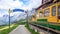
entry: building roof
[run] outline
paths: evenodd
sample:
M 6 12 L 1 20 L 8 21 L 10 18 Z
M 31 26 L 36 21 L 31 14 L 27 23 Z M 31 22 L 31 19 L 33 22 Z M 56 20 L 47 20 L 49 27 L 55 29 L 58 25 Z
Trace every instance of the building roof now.
M 41 8 L 46 4 L 49 4 L 53 2 L 53 0 L 49 2 L 45 2 L 47 3 L 41 5 L 37 8 L 35 9 L 37 10 Z

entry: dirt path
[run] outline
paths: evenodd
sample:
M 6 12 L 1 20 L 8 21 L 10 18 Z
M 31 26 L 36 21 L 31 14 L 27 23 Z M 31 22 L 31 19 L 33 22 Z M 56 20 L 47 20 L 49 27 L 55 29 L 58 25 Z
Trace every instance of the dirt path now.
M 24 25 L 21 25 L 16 28 L 16 29 L 9 33 L 10 34 L 31 34 L 25 27 Z

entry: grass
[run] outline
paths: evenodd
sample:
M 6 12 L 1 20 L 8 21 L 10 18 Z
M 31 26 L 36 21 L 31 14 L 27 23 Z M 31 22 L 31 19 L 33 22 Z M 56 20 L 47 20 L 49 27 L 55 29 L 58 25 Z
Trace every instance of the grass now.
M 0 30 L 0 34 L 8 34 L 19 25 L 15 24 L 14 25 L 14 26 L 9 29 L 10 28 L 5 29 L 1 31 Z
M 16 23 L 11 24 L 12 27 L 9 28 L 8 24 L 7 26 L 0 26 L 0 29 L 3 29 L 3 30 L 0 30 L 0 34 L 9 34 L 11 31 L 14 30 L 15 28 L 20 25 L 25 24 L 26 22 L 16 22 Z M 5 27 L 6 29 L 4 29 Z M 12 25 L 13 25 L 13 26 Z M 7 28 L 6 27 L 7 27 Z
M 28 27 L 26 24 L 25 26 L 31 33 L 32 34 L 38 34 L 40 33 L 36 32 Z
M 0 26 L 0 30 L 1 29 L 5 27 L 7 26 Z

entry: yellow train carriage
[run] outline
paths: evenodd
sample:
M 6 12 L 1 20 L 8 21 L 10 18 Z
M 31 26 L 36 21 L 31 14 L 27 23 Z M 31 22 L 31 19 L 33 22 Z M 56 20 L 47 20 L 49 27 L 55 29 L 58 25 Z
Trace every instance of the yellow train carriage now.
M 32 22 L 36 22 L 37 21 L 36 16 L 36 12 L 32 17 Z
M 48 22 L 53 23 L 60 23 L 60 2 L 58 2 L 56 3 L 51 5 L 43 9 L 43 13 L 44 15 L 42 16 L 46 17 Z
M 37 19 L 47 19 L 47 17 L 44 17 L 44 13 L 43 9 L 40 10 L 39 8 L 37 15 Z

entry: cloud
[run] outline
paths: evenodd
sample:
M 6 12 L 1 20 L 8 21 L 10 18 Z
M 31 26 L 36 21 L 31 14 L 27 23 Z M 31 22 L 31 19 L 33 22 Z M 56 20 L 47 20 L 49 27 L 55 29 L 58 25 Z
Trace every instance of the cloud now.
M 1 1 L 0 2 L 0 6 L 3 10 L 3 8 L 6 9 L 17 7 L 22 7 L 22 2 L 20 2 L 17 0 L 18 1 L 8 0 L 3 0 Z
M 27 9 L 37 8 L 37 7 L 41 5 L 41 1 L 43 0 L 21 0 L 19 1 L 23 2 L 24 5 L 22 6 L 25 7 Z M 27 2 L 28 5 L 26 5 Z
M 28 9 L 35 8 L 39 6 L 40 4 L 41 6 L 41 0 L 1 0 L 0 3 L 0 8 L 5 9 L 7 9 L 12 8 L 10 9 L 15 8 L 26 9 L 24 10 Z
M 28 10 L 31 10 L 32 8 L 36 8 L 41 5 L 41 0 L 0 0 L 0 17 L 1 19 L 0 20 L 1 23 L 0 24 L 5 24 L 5 23 L 3 23 L 3 20 L 4 22 L 6 21 L 6 22 L 8 22 L 8 17 L 3 17 L 3 15 L 8 15 L 9 16 L 9 13 L 8 13 L 9 9 L 12 9 L 13 10 L 13 9 L 24 9 L 24 10 L 27 10 L 28 9 Z M 13 19 L 12 21 L 14 21 L 14 20 L 19 20 L 23 18 L 23 19 L 26 18 L 26 15 L 24 15 L 25 13 L 22 13 L 22 12 L 14 12 L 10 14 L 10 16 L 14 16 L 10 18 Z M 31 15 L 31 13 L 28 14 Z M 4 19 L 7 18 L 6 20 Z M 5 21 L 4 20 L 5 20 Z
M 21 3 L 22 1 L 24 5 L 28 6 L 30 4 L 30 0 L 19 0 Z

